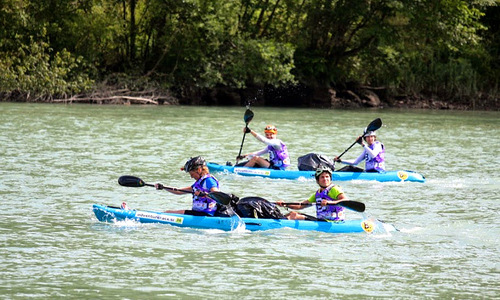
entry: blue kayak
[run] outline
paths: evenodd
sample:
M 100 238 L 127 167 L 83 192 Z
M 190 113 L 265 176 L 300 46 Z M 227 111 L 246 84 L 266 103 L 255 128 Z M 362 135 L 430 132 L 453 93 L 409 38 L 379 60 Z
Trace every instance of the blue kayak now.
M 244 176 L 256 176 L 277 179 L 298 179 L 302 178 L 307 179 L 314 179 L 314 171 L 286 170 L 278 170 L 262 168 L 242 167 L 229 166 L 217 164 L 210 161 L 207 165 L 211 173 L 217 172 L 222 173 L 232 173 Z M 400 170 L 396 171 L 374 172 L 345 172 L 335 171 L 332 175 L 332 181 L 366 180 L 375 180 L 381 182 L 402 182 L 406 181 L 417 182 L 425 182 L 425 177 L 422 175 L 413 171 Z
M 126 210 L 116 207 L 94 204 L 93 210 L 98 220 L 104 222 L 113 222 L 127 220 L 131 220 L 142 223 L 157 223 L 168 224 L 173 226 L 206 229 L 216 229 L 226 231 L 230 231 L 236 229 L 239 224 L 239 218 L 235 217 L 215 217 L 197 216 L 142 210 Z M 301 230 L 318 231 L 332 233 L 350 233 L 373 232 L 381 223 L 370 220 L 349 220 L 338 222 L 315 221 L 301 220 L 241 218 L 247 230 L 256 231 L 285 228 L 291 228 Z

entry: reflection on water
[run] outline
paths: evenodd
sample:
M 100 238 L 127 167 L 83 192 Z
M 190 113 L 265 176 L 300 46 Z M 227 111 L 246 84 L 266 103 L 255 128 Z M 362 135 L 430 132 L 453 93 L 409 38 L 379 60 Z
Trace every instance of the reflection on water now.
M 415 298 L 494 298 L 499 296 L 497 256 L 499 252 L 499 177 L 496 172 L 500 146 L 498 140 L 499 114 L 494 112 L 472 112 L 384 110 L 349 111 L 300 109 L 252 108 L 255 115 L 249 127 L 260 132 L 269 122 L 277 125 L 280 139 L 286 142 L 293 162 L 301 155 L 316 152 L 332 157 L 345 150 L 371 120 L 380 117 L 384 123 L 377 136 L 387 148 L 388 168 L 414 170 L 425 175 L 427 183 L 339 182 L 351 199 L 364 202 L 367 207 L 367 215 L 396 226 L 399 231 L 382 234 L 332 234 L 285 229 L 262 232 L 235 231 L 227 232 L 177 228 L 166 225 L 97 223 L 91 211 L 92 203 L 118 205 L 124 200 L 133 208 L 159 210 L 188 208 L 191 196 L 176 196 L 150 187 L 128 188 L 117 185 L 118 177 L 126 174 L 138 176 L 148 182 L 183 187 L 193 183 L 188 175 L 178 170 L 190 156 L 201 155 L 214 162 L 234 161 L 241 143 L 244 107 L 174 107 L 67 105 L 0 103 L 0 198 L 3 202 L 0 217 L 2 246 L 0 292 L 6 299 L 35 297 L 44 298 L 209 298 L 352 298 L 392 297 Z M 259 196 L 271 200 L 300 201 L 310 196 L 317 186 L 312 180 L 276 180 L 218 174 L 223 190 L 241 196 Z M 243 152 L 259 150 L 264 146 L 248 135 Z M 344 155 L 347 160 L 359 154 L 356 146 Z M 314 215 L 314 208 L 306 208 L 303 212 Z M 349 210 L 349 218 L 361 217 Z

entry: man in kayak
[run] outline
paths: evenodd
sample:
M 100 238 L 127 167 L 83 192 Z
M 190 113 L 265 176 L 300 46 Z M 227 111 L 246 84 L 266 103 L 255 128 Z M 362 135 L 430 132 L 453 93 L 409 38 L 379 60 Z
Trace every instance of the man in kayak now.
M 331 181 L 332 169 L 322 166 L 316 170 L 315 175 L 316 181 L 320 188 L 308 199 L 303 201 L 298 204 L 287 204 L 282 201 L 278 201 L 275 203 L 279 206 L 285 206 L 290 208 L 299 210 L 312 205 L 316 205 L 316 211 L 317 219 L 331 221 L 341 221 L 345 219 L 345 215 L 344 212 L 345 208 L 336 204 L 347 199 L 341 187 L 332 183 Z M 293 211 L 284 217 L 291 220 L 311 220 L 307 216 L 297 212 Z
M 201 216 L 230 216 L 235 213 L 228 211 L 226 206 L 218 205 L 216 201 L 207 196 L 211 192 L 219 191 L 219 183 L 217 179 L 210 174 L 204 158 L 200 156 L 195 156 L 197 157 L 190 158 L 181 169 L 188 173 L 192 178 L 196 180 L 194 184 L 190 186 L 182 188 L 165 189 L 173 194 L 182 195 L 188 192 L 193 192 L 193 202 L 191 210 L 174 210 L 166 211 L 164 212 Z M 156 189 L 162 189 L 165 187 L 162 184 L 158 183 L 154 185 Z
M 365 160 L 365 172 L 381 172 L 385 171 L 385 149 L 384 145 L 380 142 L 376 140 L 376 135 L 375 131 L 370 131 L 363 136 L 359 136 L 356 141 L 358 143 L 363 147 L 363 151 L 360 156 L 353 161 L 340 160 L 338 157 L 335 157 L 334 161 L 349 165 L 349 167 L 338 170 L 340 171 L 358 171 L 357 168 L 350 167 L 356 165 L 363 160 Z M 363 143 L 363 139 L 367 144 L 367 145 Z
M 281 170 L 285 170 L 290 164 L 290 160 L 286 145 L 279 139 L 277 139 L 277 128 L 272 125 L 268 125 L 264 128 L 265 137 L 259 134 L 247 127 L 244 128 L 244 132 L 252 134 L 256 139 L 267 145 L 266 148 L 259 151 L 250 153 L 237 157 L 237 162 L 243 158 L 247 157 L 249 160 L 245 163 L 238 164 L 238 166 L 267 168 Z M 269 160 L 259 157 L 265 153 L 269 153 Z

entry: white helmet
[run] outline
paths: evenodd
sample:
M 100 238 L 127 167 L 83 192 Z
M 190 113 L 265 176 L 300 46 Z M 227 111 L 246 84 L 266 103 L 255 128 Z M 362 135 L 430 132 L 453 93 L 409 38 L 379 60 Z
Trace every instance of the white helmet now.
M 364 133 L 364 137 L 371 136 L 376 136 L 376 135 L 375 131 L 368 131 L 365 135 Z

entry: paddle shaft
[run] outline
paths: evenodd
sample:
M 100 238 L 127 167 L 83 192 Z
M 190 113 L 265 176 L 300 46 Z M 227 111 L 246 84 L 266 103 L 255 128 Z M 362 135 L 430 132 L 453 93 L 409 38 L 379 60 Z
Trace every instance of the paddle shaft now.
M 365 212 L 365 204 L 361 202 L 349 200 L 344 200 L 337 203 L 336 205 L 339 205 L 357 212 Z M 225 205 L 229 205 L 232 199 L 231 195 L 223 192 L 218 191 L 210 193 L 210 197 L 220 203 Z M 286 207 L 290 205 L 309 206 L 314 205 L 314 203 L 291 202 L 283 203 L 283 206 Z M 276 205 L 276 202 L 271 202 L 271 203 Z
M 162 189 L 174 191 L 176 191 L 184 193 L 188 193 L 192 194 L 192 192 L 190 191 L 188 191 L 180 189 L 173 187 L 166 186 L 162 186 L 161 190 Z M 155 187 L 155 185 L 146 183 L 143 184 L 146 186 Z
M 340 154 L 337 158 L 339 159 L 349 150 L 358 142 L 356 141 L 352 144 L 346 149 L 345 149 L 343 153 Z
M 379 129 L 382 125 L 382 122 L 380 118 L 376 118 L 378 119 L 373 120 L 365 129 L 362 135 L 363 138 L 365 134 L 370 131 L 374 131 Z M 337 159 L 339 159 L 349 150 L 357 143 L 357 139 L 355 142 L 351 144 L 348 148 L 344 150 L 345 151 L 338 156 L 337 155 Z
M 171 190 L 171 191 L 175 191 L 183 193 L 188 193 L 192 194 L 193 193 L 192 191 L 188 191 L 172 187 L 164 186 L 163 185 L 162 189 Z
M 241 155 L 242 151 L 242 149 L 244 142 L 246 134 L 246 129 L 245 132 L 244 132 L 240 148 L 239 153 L 237 157 L 238 159 Z M 244 128 L 248 128 L 248 123 L 246 123 L 246 127 Z
M 339 205 L 357 212 L 364 212 L 365 210 L 365 204 L 357 201 L 347 200 L 343 201 L 341 201 L 334 205 Z M 288 207 L 286 206 L 292 205 L 307 206 L 305 207 L 315 205 L 312 203 L 295 203 L 289 202 L 291 203 L 283 203 L 283 206 Z
M 191 194 L 193 193 L 192 191 L 188 191 L 180 189 L 174 187 L 164 186 L 163 186 L 159 189 L 172 190 L 170 191 L 175 191 L 183 193 L 187 193 Z M 156 185 L 145 183 L 143 184 L 146 186 L 156 187 L 154 186 Z

